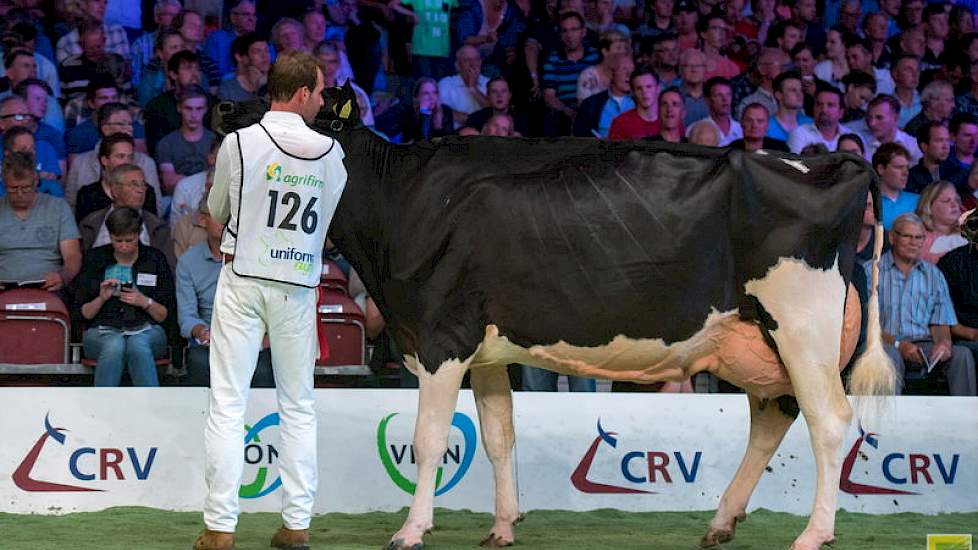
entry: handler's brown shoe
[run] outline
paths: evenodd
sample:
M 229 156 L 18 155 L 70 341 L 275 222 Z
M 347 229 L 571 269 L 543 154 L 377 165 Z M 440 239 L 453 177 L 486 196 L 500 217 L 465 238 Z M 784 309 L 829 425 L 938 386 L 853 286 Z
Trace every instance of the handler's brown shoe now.
M 309 550 L 309 545 L 310 535 L 308 529 L 298 530 L 291 530 L 282 525 L 272 538 L 270 546 L 274 548 L 290 550 Z
M 194 544 L 193 550 L 234 550 L 234 537 L 233 533 L 219 532 L 205 529 L 198 537 Z

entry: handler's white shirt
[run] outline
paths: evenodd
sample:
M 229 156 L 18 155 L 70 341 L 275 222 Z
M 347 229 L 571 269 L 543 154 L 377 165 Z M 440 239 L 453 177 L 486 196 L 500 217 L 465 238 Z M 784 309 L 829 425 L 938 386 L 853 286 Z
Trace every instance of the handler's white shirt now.
M 215 173 L 212 189 L 208 197 L 208 206 L 213 217 L 226 224 L 232 217 L 237 215 L 240 196 L 241 168 L 238 143 L 235 138 L 224 139 L 218 154 L 215 167 Z M 309 128 L 299 114 L 281 111 L 270 111 L 264 114 L 261 123 L 281 147 L 296 156 L 309 158 L 322 156 L 324 149 L 323 142 L 332 139 Z M 235 250 L 235 237 L 225 230 L 221 245 L 221 251 L 228 254 L 233 254 Z M 343 158 L 343 150 L 337 142 L 332 154 L 339 153 L 339 159 Z M 320 220 L 321 223 L 329 223 L 329 220 Z M 236 220 L 233 226 L 238 226 Z

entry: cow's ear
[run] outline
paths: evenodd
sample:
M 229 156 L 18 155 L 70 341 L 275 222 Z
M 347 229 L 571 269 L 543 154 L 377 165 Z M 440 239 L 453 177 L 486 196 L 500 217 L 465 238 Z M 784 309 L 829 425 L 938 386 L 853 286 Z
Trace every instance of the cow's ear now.
M 357 94 L 349 80 L 342 87 L 343 93 L 336 113 L 339 119 L 357 125 L 360 121 L 360 111 Z

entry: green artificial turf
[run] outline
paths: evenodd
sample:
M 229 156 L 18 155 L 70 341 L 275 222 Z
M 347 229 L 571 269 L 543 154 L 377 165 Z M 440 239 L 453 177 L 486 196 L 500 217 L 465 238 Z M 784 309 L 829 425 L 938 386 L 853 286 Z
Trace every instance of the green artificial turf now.
M 181 513 L 129 507 L 94 513 L 78 513 L 61 516 L 0 514 L 0 550 L 94 549 L 105 550 L 189 550 L 202 525 L 200 513 Z M 517 527 L 517 549 L 695 549 L 713 513 L 709 512 L 632 513 L 611 510 L 585 512 L 537 511 L 528 513 Z M 930 516 L 917 514 L 873 515 L 838 512 L 835 550 L 925 549 L 927 533 L 972 534 L 978 543 L 978 514 L 949 514 Z M 312 549 L 380 549 L 406 518 L 406 509 L 398 513 L 332 514 L 316 517 L 312 524 Z M 721 547 L 725 549 L 785 549 L 803 529 L 808 518 L 760 510 L 751 513 L 745 523 L 739 525 L 736 539 Z M 491 514 L 439 510 L 435 510 L 435 531 L 426 537 L 426 550 L 475 549 L 492 524 Z M 255 550 L 268 548 L 269 539 L 281 522 L 277 514 L 245 514 L 240 518 L 236 549 Z

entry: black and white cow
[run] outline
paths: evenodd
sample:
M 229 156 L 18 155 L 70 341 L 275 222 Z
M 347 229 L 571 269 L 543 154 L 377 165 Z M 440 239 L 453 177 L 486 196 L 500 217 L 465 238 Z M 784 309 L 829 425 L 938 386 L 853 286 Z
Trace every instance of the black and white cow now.
M 681 381 L 700 371 L 710 371 L 748 391 L 752 423 L 747 451 L 701 543 L 706 547 L 729 540 L 763 471 L 800 408 L 808 424 L 817 466 L 817 490 L 810 522 L 792 548 L 816 549 L 833 538 L 840 465 L 838 451 L 852 413 L 838 372 L 853 353 L 860 322 L 859 300 L 849 283 L 864 206 L 876 178 L 869 165 L 847 154 L 804 159 L 682 145 L 574 139 L 451 138 L 405 146 L 390 144 L 360 125 L 352 88 L 326 89 L 326 105 L 313 127 L 342 144 L 349 179 L 329 231 L 334 242 L 359 273 L 421 386 L 415 442 L 419 471 L 413 503 L 403 527 L 391 538 L 388 549 L 421 548 L 423 535 L 432 528 L 436 465 L 444 451 L 462 377 L 470 370 L 485 449 L 494 468 L 496 487 L 495 522 L 483 546 L 504 546 L 513 543 L 518 510 L 512 467 L 514 436 L 507 364 L 520 363 L 569 374 L 642 382 Z M 892 394 L 895 375 L 880 346 L 878 312 L 871 298 L 869 348 L 854 368 L 848 384 L 852 394 Z M 262 111 L 254 104 L 222 107 L 225 131 L 255 122 Z M 794 395 L 798 408 L 772 406 L 767 400 Z

